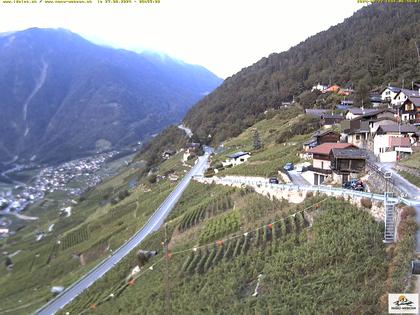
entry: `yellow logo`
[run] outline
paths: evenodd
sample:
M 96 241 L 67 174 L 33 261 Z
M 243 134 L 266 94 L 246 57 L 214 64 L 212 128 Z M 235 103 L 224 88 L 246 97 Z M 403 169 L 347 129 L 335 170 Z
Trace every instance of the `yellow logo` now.
M 413 304 L 413 302 L 407 299 L 405 295 L 400 295 L 397 301 L 394 302 L 395 305 L 400 306 L 409 306 Z

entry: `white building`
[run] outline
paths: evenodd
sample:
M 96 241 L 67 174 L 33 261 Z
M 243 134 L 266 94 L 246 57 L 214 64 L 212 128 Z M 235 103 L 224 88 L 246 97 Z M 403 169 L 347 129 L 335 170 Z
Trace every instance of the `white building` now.
M 396 87 L 388 86 L 381 92 L 381 98 L 382 100 L 387 102 L 392 103 L 392 101 L 395 97 L 400 91 L 401 89 Z
M 417 130 L 415 126 L 407 125 L 403 125 L 393 124 L 391 125 L 380 125 L 377 130 L 374 139 L 374 154 L 379 157 L 381 162 L 394 162 L 398 160 L 402 155 L 410 154 L 413 152 L 412 147 L 418 140 L 416 134 Z
M 391 101 L 391 104 L 396 106 L 400 106 L 401 105 L 410 97 L 416 97 L 414 98 L 420 97 L 420 90 L 413 90 L 405 89 L 401 89 Z
M 346 120 L 350 120 L 366 115 L 374 114 L 379 112 L 381 110 L 375 109 L 367 109 L 355 107 L 350 107 L 345 113 L 345 118 Z
M 320 91 L 322 92 L 328 88 L 328 86 L 327 85 L 323 85 L 319 83 L 318 84 L 312 87 L 311 92 L 315 91 L 316 90 Z
M 251 156 L 249 152 L 244 152 L 240 151 L 240 152 L 235 153 L 228 156 L 228 159 L 224 162 L 222 162 L 223 167 L 231 165 L 232 166 L 236 166 L 241 164 L 247 161 Z

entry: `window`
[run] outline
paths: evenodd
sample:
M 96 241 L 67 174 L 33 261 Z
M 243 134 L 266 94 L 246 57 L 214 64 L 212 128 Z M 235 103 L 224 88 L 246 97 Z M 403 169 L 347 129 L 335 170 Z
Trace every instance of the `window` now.
M 356 135 L 356 140 L 360 140 L 360 135 Z

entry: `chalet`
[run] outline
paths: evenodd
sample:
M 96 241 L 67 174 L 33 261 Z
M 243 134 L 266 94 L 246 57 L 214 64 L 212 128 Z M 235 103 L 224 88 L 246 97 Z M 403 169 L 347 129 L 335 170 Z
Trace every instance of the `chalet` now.
M 249 152 L 243 152 L 241 151 L 230 155 L 228 155 L 228 159 L 224 162 L 222 162 L 223 167 L 228 166 L 236 166 L 241 164 L 247 161 L 251 156 Z
M 385 125 L 397 125 L 397 119 L 395 118 L 391 119 L 380 119 L 375 121 L 369 122 L 370 132 L 373 135 L 375 135 L 379 127 Z
M 401 122 L 403 122 L 415 125 L 420 125 L 420 97 L 408 97 L 402 104 L 398 109 L 398 118 L 399 118 Z
M 350 120 L 358 117 L 361 116 L 372 113 L 375 113 L 379 110 L 375 109 L 367 109 L 355 107 L 351 107 L 353 108 L 349 108 L 345 113 L 345 119 Z
M 323 114 L 321 117 L 321 125 L 326 127 L 331 126 L 338 124 L 343 120 L 344 120 L 344 116 L 340 115 L 332 114 Z
M 412 146 L 418 142 L 417 127 L 410 125 L 406 125 L 395 124 L 391 125 L 383 125 L 379 126 L 374 137 L 374 154 L 379 157 L 381 162 L 394 162 L 400 159 L 401 157 L 412 153 Z M 400 138 L 407 138 L 405 139 L 398 139 Z
M 380 107 L 386 103 L 382 100 L 382 98 L 380 94 L 371 94 L 369 98 L 372 106 L 373 107 L 375 108 Z
M 333 181 L 340 183 L 347 182 L 353 174 L 357 174 L 362 172 L 365 170 L 366 160 L 366 155 L 363 150 L 347 148 L 343 149 L 337 148 L 333 148 L 331 151 L 331 167 L 333 177 Z
M 361 149 L 367 149 L 368 147 L 368 142 L 370 131 L 369 125 L 369 121 L 355 119 L 351 121 L 350 122 L 350 127 L 347 131 L 347 142 Z
M 420 97 L 420 90 L 414 90 L 404 89 L 400 89 L 400 90 L 396 95 L 391 101 L 391 104 L 395 106 L 400 106 L 409 98 L 418 97 L 416 98 Z
M 336 143 L 340 141 L 340 134 L 330 130 L 325 130 L 327 131 L 318 131 L 314 133 L 311 139 L 305 142 L 304 143 L 303 148 L 305 152 L 306 152 L 312 148 L 324 143 Z
M 392 109 L 387 108 L 385 109 L 375 109 L 371 111 L 369 111 L 362 115 L 354 119 L 356 119 L 371 121 L 385 119 L 394 119 L 396 115 L 396 111 Z
M 313 172 L 313 184 L 316 185 L 322 184 L 327 178 L 333 179 L 333 170 L 331 169 L 332 153 L 332 149 L 356 149 L 356 147 L 351 144 L 347 143 L 324 143 L 309 150 L 308 153 L 311 153 L 313 157 L 313 161 L 312 166 L 308 166 L 308 171 Z
M 389 86 L 384 89 L 383 89 L 381 93 L 381 97 L 382 101 L 384 101 L 390 103 L 394 98 L 400 91 L 402 89 L 395 87 Z

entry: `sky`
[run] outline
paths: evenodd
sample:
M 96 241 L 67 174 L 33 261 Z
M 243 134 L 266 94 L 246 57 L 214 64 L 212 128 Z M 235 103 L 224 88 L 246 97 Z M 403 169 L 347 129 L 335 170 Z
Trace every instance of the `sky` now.
M 202 65 L 222 78 L 226 78 L 272 53 L 284 51 L 313 35 L 341 22 L 363 6 L 355 0 L 305 0 L 297 1 L 261 0 L 160 0 L 160 3 L 141 4 L 137 3 L 129 4 L 48 4 L 44 2 L 33 4 L 5 4 L 0 2 L 0 32 L 21 30 L 31 27 L 41 27 L 66 28 L 96 43 L 137 51 L 152 50 L 164 53 L 189 63 Z

